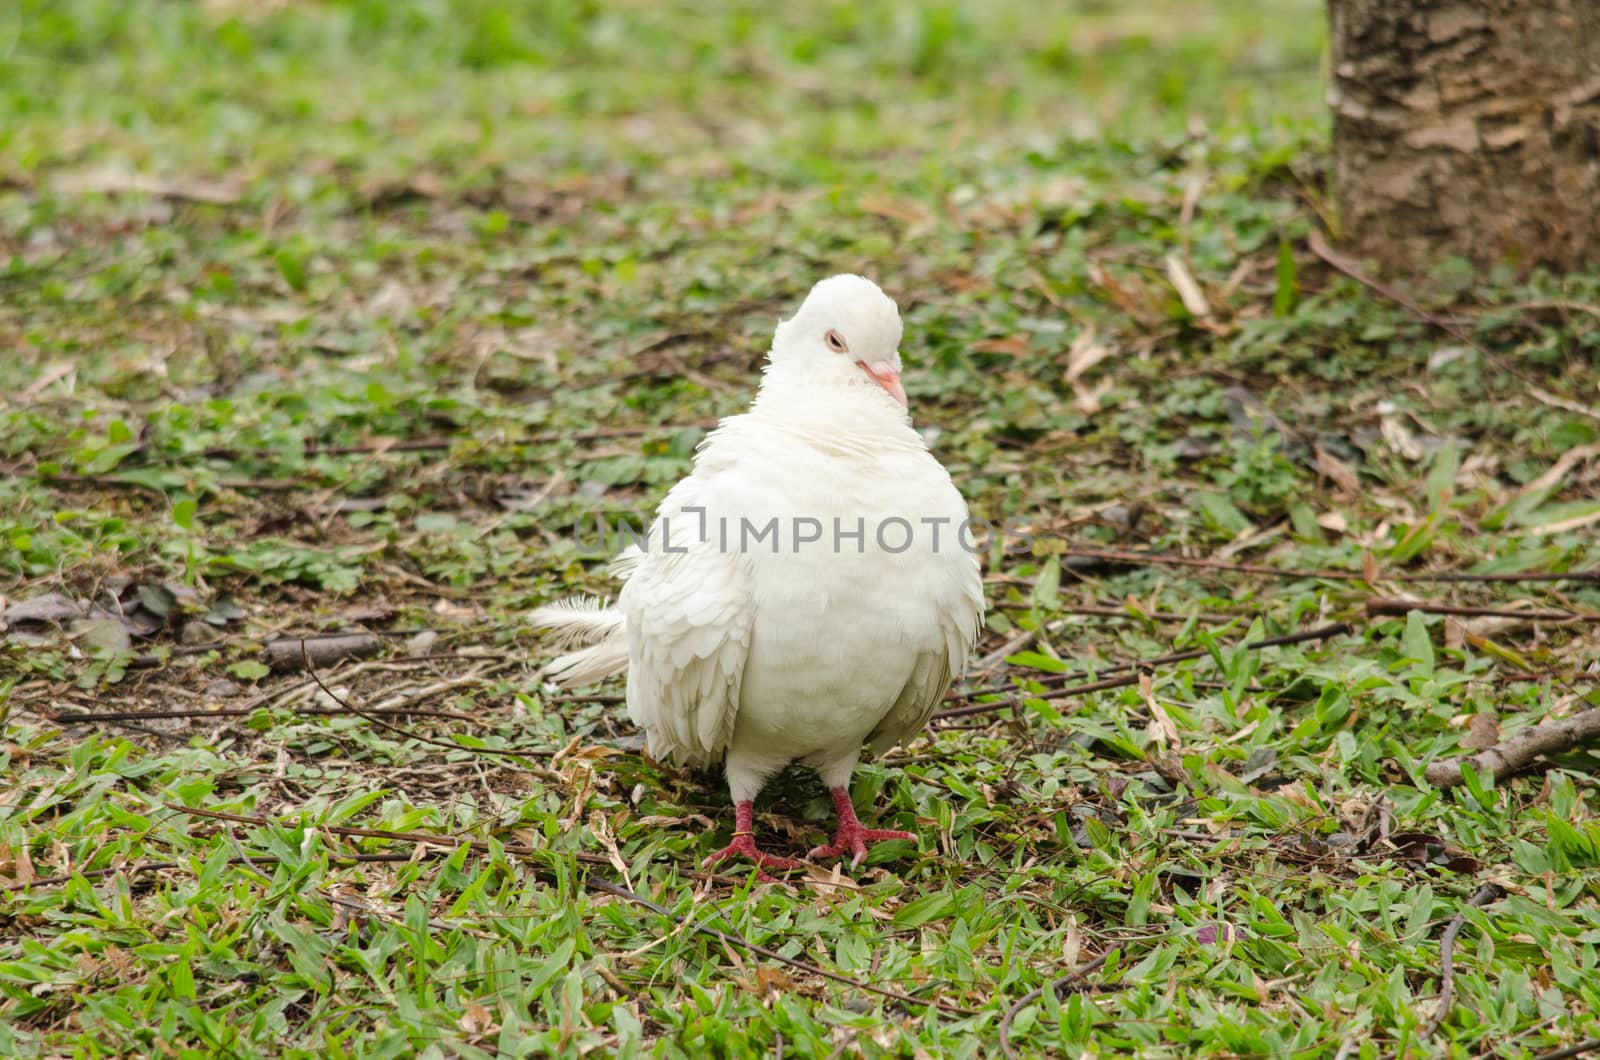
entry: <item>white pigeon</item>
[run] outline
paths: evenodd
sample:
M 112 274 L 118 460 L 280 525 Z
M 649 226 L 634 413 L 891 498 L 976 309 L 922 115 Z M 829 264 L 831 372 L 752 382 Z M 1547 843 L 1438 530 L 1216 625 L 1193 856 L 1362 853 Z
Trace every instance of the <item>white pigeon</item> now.
M 761 868 L 790 869 L 800 863 L 761 852 L 753 835 L 753 801 L 768 779 L 793 761 L 812 765 L 829 789 L 839 819 L 834 841 L 810 851 L 817 859 L 851 855 L 858 865 L 871 841 L 916 838 L 913 834 L 862 826 L 849 795 L 849 781 L 865 744 L 879 750 L 916 736 L 965 664 L 983 615 L 982 584 L 964 500 L 909 420 L 898 348 L 903 329 L 895 303 L 868 279 L 839 274 L 816 284 L 794 316 L 777 327 L 759 393 L 748 412 L 723 420 L 698 448 L 692 472 L 666 495 L 642 543 L 623 552 L 611 567 L 626 582 L 613 608 L 580 598 L 540 608 L 530 618 L 568 645 L 589 645 L 556 659 L 546 672 L 564 686 L 582 686 L 626 670 L 628 716 L 644 729 L 651 755 L 697 768 L 722 761 L 737 814 L 731 843 L 705 860 L 705 865 L 741 855 Z

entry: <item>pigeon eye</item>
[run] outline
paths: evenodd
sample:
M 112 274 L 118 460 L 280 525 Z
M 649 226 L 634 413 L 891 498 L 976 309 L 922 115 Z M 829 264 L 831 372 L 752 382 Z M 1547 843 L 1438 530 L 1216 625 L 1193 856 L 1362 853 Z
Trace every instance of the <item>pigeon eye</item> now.
M 848 353 L 848 347 L 841 335 L 835 330 L 831 329 L 825 334 L 825 339 L 829 347 L 836 352 L 841 353 Z

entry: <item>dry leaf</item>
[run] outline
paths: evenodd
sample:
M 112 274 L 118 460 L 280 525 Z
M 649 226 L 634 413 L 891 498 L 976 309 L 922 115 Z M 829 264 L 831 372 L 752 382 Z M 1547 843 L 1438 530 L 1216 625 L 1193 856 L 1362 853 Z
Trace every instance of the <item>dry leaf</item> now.
M 1100 400 L 1113 384 L 1110 379 L 1102 379 L 1093 386 L 1089 387 L 1079 381 L 1073 381 L 1075 407 L 1085 415 L 1092 415 L 1100 411 L 1102 407 Z
M 22 886 L 30 885 L 37 877 L 29 852 L 25 844 L 13 848 L 6 844 L 0 843 L 0 872 L 4 873 L 11 883 Z
M 26 400 L 30 400 L 36 397 L 54 383 L 76 372 L 76 365 L 69 362 L 61 362 L 49 367 L 32 383 L 22 391 L 21 397 Z
M 773 996 L 779 993 L 792 992 L 797 988 L 793 979 L 780 969 L 763 966 L 756 969 L 753 979 L 754 992 L 763 996 Z
M 1531 534 L 1551 535 L 1558 534 L 1581 528 L 1600 521 L 1600 507 L 1595 510 L 1586 514 L 1555 522 L 1529 527 L 1527 532 Z
M 1474 750 L 1481 750 L 1496 746 L 1501 741 L 1498 718 L 1492 713 L 1477 713 L 1470 716 L 1468 723 L 1469 734 L 1460 741 L 1463 748 Z
M 476 608 L 470 605 L 458 604 L 441 597 L 432 607 L 432 613 L 441 619 L 454 622 L 466 622 L 474 620 L 479 616 Z
M 1077 381 L 1089 370 L 1110 355 L 1112 351 L 1110 347 L 1097 342 L 1093 325 L 1084 328 L 1073 341 L 1068 351 L 1065 379 L 1070 382 Z
M 1360 492 L 1360 481 L 1357 473 L 1349 464 L 1328 452 L 1320 444 L 1314 444 L 1314 452 L 1318 473 L 1333 482 L 1338 488 L 1346 493 L 1353 494 Z
M 562 756 L 566 759 L 589 760 L 598 760 L 628 753 L 615 747 L 595 744 L 582 747 Z
M 1096 262 L 1090 261 L 1087 266 L 1087 272 L 1091 282 L 1103 289 L 1117 305 L 1142 325 L 1151 326 L 1161 319 L 1149 306 L 1126 287 L 1111 273 Z
M 633 822 L 636 827 L 687 827 L 691 826 L 708 831 L 714 831 L 718 826 L 709 816 L 697 814 L 667 815 L 648 815 L 639 817 Z
M 1025 335 L 1014 335 L 1006 337 L 987 339 L 974 344 L 971 348 L 976 352 L 993 353 L 1014 356 L 1025 356 L 1029 349 L 1029 338 Z
M 1211 309 L 1202 290 L 1178 255 L 1170 253 L 1166 259 L 1167 275 L 1186 309 L 1194 318 L 1201 319 L 1211 316 Z
M 1079 962 L 1082 949 L 1083 937 L 1077 918 L 1074 914 L 1067 914 L 1064 937 L 1062 947 L 1062 964 L 1069 967 L 1076 966 Z
M 926 224 L 930 219 L 928 211 L 921 204 L 911 200 L 899 200 L 878 196 L 866 196 L 859 201 L 859 206 L 863 211 L 882 217 L 914 226 Z
M 458 1022 L 460 1029 L 469 1036 L 482 1036 L 495 1027 L 493 1016 L 490 1010 L 481 1005 L 474 1002 L 468 1001 Z
M 1139 689 L 1152 716 L 1146 732 L 1153 741 L 1163 746 L 1170 744 L 1174 749 L 1178 748 L 1181 742 L 1178 729 L 1170 716 L 1153 693 L 1153 685 L 1149 675 L 1142 672 L 1139 676 Z
M 1370 585 L 1376 584 L 1379 579 L 1379 567 L 1375 556 L 1370 552 L 1363 552 L 1361 562 L 1363 580 Z
M 1415 434 L 1402 421 L 1399 416 L 1391 415 L 1380 418 L 1380 434 L 1394 451 L 1409 461 L 1415 462 L 1420 460 L 1426 455 L 1424 449 L 1419 443 Z
M 51 180 L 52 193 L 65 197 L 100 194 L 107 195 L 129 195 L 215 205 L 231 205 L 243 198 L 243 189 L 236 183 L 224 180 L 171 180 L 139 174 L 117 166 L 105 166 L 61 173 Z
M 1600 456 L 1600 445 L 1592 444 L 1573 448 L 1562 454 L 1550 468 L 1516 492 L 1515 496 L 1520 497 L 1550 489 L 1560 484 L 1567 474 L 1575 465 Z

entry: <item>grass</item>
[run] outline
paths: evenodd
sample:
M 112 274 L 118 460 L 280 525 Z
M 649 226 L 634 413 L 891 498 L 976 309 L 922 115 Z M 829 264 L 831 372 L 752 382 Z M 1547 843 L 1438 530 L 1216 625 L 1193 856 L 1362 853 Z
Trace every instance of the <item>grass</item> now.
M 0 12 L 0 532 L 0 594 L 102 606 L 64 628 L 13 616 L 0 638 L 0 1053 L 10 1056 L 752 1055 L 996 1056 L 1002 1019 L 1019 1055 L 1535 1056 L 1600 1035 L 1600 829 L 1594 753 L 1575 749 L 1522 777 L 1432 788 L 1426 764 L 1599 701 L 1594 622 L 1367 612 L 1375 596 L 1502 610 L 1600 611 L 1595 581 L 1427 583 L 1402 575 L 1595 569 L 1600 276 L 1483 276 L 1451 263 L 1406 287 L 1473 341 L 1465 343 L 1324 264 L 1307 242 L 1332 216 L 1321 92 L 1323 17 L 1318 3 L 984 4 L 578 4 L 25 0 Z M 818 277 L 848 268 L 873 274 L 903 304 L 912 406 L 979 516 L 1029 530 L 989 558 L 990 650 L 1038 631 L 992 678 L 1012 692 L 861 769 L 856 802 L 922 837 L 841 876 L 827 867 L 780 887 L 694 869 L 731 827 L 722 783 L 651 763 L 613 702 L 557 700 L 535 677 L 544 652 L 522 614 L 572 590 L 607 591 L 594 513 L 643 513 L 686 468 L 704 424 L 747 401 L 773 322 Z M 262 662 L 271 637 L 346 629 L 384 632 L 385 652 L 321 670 L 327 688 Z M 796 773 L 759 803 L 760 824 L 781 850 L 802 850 L 830 828 L 825 792 Z M 1119 661 L 1198 650 L 1129 687 L 1048 699 Z M 1102 547 L 1170 552 L 1309 574 L 1093 561 L 1073 552 Z M 1255 652 L 1246 643 L 1340 621 L 1349 633 Z M 1458 915 L 1451 1006 L 1440 1012 L 1443 934 Z M 1166 261 L 1174 254 L 1209 305 L 1185 308 Z M 1106 963 L 1058 995 L 1049 984 L 1102 954 Z M 65 720 L 83 712 L 147 712 L 133 720 Z

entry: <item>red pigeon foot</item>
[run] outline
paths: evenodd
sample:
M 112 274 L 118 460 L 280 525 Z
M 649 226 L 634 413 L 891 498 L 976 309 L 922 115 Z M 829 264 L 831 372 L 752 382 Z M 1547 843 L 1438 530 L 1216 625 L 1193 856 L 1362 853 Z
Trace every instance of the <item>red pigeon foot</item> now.
M 918 837 L 913 833 L 895 830 L 870 828 L 864 827 L 857 817 L 848 790 L 843 787 L 829 789 L 839 818 L 839 824 L 832 844 L 819 846 L 810 851 L 810 858 L 832 858 L 842 856 L 848 852 L 853 855 L 852 867 L 858 866 L 867 854 L 867 844 L 880 841 L 899 840 L 916 841 Z
M 724 861 L 741 857 L 753 863 L 760 869 L 788 870 L 801 867 L 801 861 L 770 855 L 760 850 L 755 843 L 753 832 L 753 801 L 744 801 L 736 804 L 736 827 L 732 843 L 705 858 L 701 864 L 704 869 Z M 763 871 L 762 878 L 769 879 Z

